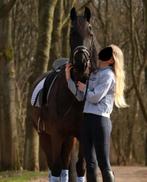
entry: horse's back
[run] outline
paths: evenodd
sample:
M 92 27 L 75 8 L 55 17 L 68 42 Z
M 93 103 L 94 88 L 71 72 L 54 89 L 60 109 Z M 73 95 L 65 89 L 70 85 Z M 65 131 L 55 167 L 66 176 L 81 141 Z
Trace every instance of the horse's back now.
M 40 76 L 33 84 L 32 94 L 31 101 L 31 105 L 37 107 L 41 107 L 41 105 L 43 105 L 47 103 L 47 98 L 49 94 L 51 88 L 58 74 L 61 71 L 62 67 L 70 60 L 67 58 L 60 58 L 58 59 L 57 59 L 53 62 L 52 69 L 45 73 Z

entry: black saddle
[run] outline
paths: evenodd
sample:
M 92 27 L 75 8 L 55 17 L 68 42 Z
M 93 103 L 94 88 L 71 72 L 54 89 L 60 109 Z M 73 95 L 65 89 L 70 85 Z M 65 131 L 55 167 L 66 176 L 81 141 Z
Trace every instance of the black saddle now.
M 52 66 L 52 70 L 47 76 L 45 80 L 44 85 L 42 91 L 42 97 L 41 95 L 42 99 L 41 99 L 42 101 L 42 105 L 46 105 L 47 103 L 48 96 L 50 92 L 51 87 L 52 89 L 53 84 L 59 73 L 65 65 L 69 60 L 70 59 L 65 58 L 62 58 L 55 60 Z
M 57 76 L 58 72 L 54 71 L 50 73 L 49 73 L 46 78 L 43 86 L 42 93 L 42 105 L 46 105 L 47 104 L 47 100 L 48 98 L 47 99 L 48 93 L 51 91 L 49 91 L 52 86 L 52 84 L 54 81 L 54 80 Z

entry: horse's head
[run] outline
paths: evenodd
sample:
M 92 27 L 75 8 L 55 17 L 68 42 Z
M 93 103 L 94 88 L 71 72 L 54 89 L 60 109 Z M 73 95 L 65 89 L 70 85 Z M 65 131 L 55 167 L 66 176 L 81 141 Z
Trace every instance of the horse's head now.
M 84 15 L 82 16 L 77 16 L 77 14 L 75 8 L 72 8 L 71 11 L 70 15 L 71 21 L 70 38 L 71 56 L 71 62 L 73 66 L 73 71 L 75 74 L 77 78 L 76 80 L 81 78 L 88 73 L 89 75 L 90 71 L 92 71 L 96 69 L 97 54 L 96 49 L 94 43 L 94 36 L 90 22 L 91 14 L 90 9 L 86 7 L 85 10 Z

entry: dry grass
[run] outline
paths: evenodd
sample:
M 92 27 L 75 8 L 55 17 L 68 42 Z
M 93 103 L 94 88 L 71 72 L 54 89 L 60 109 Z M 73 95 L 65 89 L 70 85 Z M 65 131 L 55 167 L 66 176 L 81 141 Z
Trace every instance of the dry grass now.
M 115 181 L 118 182 L 147 182 L 147 167 L 130 166 L 124 167 L 116 166 L 112 168 L 115 174 Z M 48 182 L 48 173 L 46 172 L 40 173 L 42 172 L 37 173 L 39 172 L 26 172 L 28 171 L 20 172 L 13 172 L 7 171 L 9 172 L 1 172 L 0 175 L 0 182 Z M 101 177 L 100 170 L 99 173 L 99 182 L 102 182 Z

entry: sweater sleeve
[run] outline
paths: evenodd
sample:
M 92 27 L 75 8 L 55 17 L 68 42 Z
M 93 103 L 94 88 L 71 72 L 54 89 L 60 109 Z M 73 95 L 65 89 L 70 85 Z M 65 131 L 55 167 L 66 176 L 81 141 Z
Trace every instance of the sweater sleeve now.
M 88 89 L 86 97 L 86 100 L 91 103 L 96 104 L 104 97 L 105 97 L 110 88 L 113 81 L 113 77 L 112 74 L 105 73 L 107 74 L 103 74 L 101 78 L 100 78 L 98 83 L 96 87 L 91 90 Z
M 84 97 L 84 93 L 78 90 L 75 84 L 72 79 L 70 79 L 67 81 L 69 90 L 70 90 L 77 99 L 79 101 L 83 101 Z

